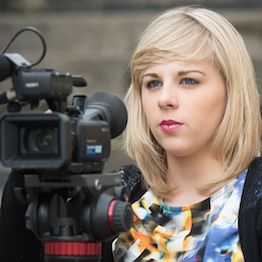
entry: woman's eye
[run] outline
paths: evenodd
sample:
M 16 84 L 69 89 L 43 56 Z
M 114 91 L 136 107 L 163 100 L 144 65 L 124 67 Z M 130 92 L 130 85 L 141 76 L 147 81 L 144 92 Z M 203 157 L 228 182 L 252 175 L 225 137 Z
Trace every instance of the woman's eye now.
M 188 85 L 193 85 L 199 83 L 197 81 L 191 78 L 186 78 L 182 79 L 183 80 L 179 83 L 181 84 Z
M 149 82 L 148 81 L 147 86 L 149 89 L 157 87 L 161 84 L 158 80 L 153 80 Z

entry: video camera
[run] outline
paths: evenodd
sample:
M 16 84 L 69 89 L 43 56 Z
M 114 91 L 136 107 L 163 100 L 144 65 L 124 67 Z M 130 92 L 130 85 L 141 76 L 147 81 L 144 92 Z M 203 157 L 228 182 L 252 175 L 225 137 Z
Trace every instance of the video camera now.
M 101 254 L 101 241 L 105 241 L 130 228 L 132 223 L 132 213 L 128 199 L 128 189 L 122 184 L 121 173 L 102 174 L 105 161 L 109 158 L 111 139 L 120 135 L 126 126 L 127 114 L 124 104 L 117 96 L 106 92 L 99 92 L 88 95 L 77 95 L 72 98 L 71 106 L 67 106 L 67 98 L 72 92 L 72 86 L 80 87 L 88 85 L 86 80 L 80 76 L 75 76 L 65 72 L 58 72 L 52 69 L 31 69 L 41 61 L 46 53 L 46 46 L 45 41 L 40 32 L 32 27 L 26 27 L 18 31 L 0 55 L 0 81 L 12 77 L 13 87 L 0 95 L 0 104 L 8 104 L 8 112 L 2 116 L 0 124 L 1 161 L 3 165 L 18 171 L 23 174 L 25 183 L 26 195 L 23 188 L 16 188 L 15 193 L 21 202 L 28 202 L 29 206 L 26 215 L 26 226 L 33 231 L 36 236 L 45 242 L 45 252 L 47 261 L 62 261 L 65 257 L 71 261 L 99 261 Z M 32 31 L 40 37 L 44 48 L 42 55 L 36 63 L 30 63 L 19 54 L 4 53 L 10 44 L 19 34 L 26 30 Z M 77 206 L 81 207 L 76 216 L 68 215 L 67 204 L 68 198 L 75 189 L 80 189 L 82 195 Z M 52 113 L 20 113 L 22 106 L 30 104 L 32 110 L 38 106 L 40 100 L 45 100 Z M 80 252 L 72 253 L 64 252 L 66 246 L 69 250 L 72 242 L 78 244 Z M 90 254 L 90 244 L 93 250 Z

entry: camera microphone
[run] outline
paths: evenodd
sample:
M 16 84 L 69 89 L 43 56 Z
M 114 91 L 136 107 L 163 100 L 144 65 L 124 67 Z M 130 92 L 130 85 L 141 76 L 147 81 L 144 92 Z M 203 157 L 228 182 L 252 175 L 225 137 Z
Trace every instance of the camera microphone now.
M 4 81 L 5 80 L 10 76 L 12 72 L 12 68 L 9 60 L 5 55 L 1 54 L 0 55 L 0 82 Z M 16 97 L 16 93 L 14 90 L 10 89 L 0 94 L 0 105 L 8 103 L 10 101 L 14 100 Z
M 16 67 L 19 68 L 19 66 L 25 66 L 30 67 L 30 63 L 20 55 L 16 53 L 12 54 L 6 53 L 8 54 L 0 54 L 0 82 L 4 81 L 16 71 Z M 14 89 L 15 88 L 12 88 L 0 94 L 0 105 L 5 104 L 17 98 L 17 94 Z
M 0 55 L 0 82 L 6 80 L 11 74 L 11 65 L 8 59 L 5 55 L 1 54 Z

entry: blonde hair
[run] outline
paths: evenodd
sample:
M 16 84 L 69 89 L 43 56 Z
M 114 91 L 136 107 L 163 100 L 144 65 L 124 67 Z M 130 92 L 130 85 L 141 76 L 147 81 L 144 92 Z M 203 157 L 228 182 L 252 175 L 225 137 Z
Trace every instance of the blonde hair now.
M 167 169 L 167 162 L 164 150 L 155 140 L 149 128 L 141 103 L 141 86 L 142 76 L 147 67 L 176 59 L 195 61 L 205 59 L 210 60 L 220 71 L 226 85 L 226 102 L 225 113 L 212 142 L 213 153 L 223 159 L 224 168 L 216 180 L 211 183 L 207 183 L 205 187 L 200 188 L 200 192 L 207 194 L 214 192 L 227 182 L 238 176 L 242 172 L 247 169 L 252 160 L 259 154 L 260 145 L 261 125 L 259 102 L 259 97 L 255 80 L 255 75 L 252 62 L 242 38 L 235 28 L 223 17 L 214 11 L 199 7 L 186 6 L 169 10 L 161 14 L 151 22 L 144 32 L 136 49 L 130 64 L 131 72 L 131 84 L 126 96 L 125 102 L 128 110 L 129 118 L 125 134 L 125 148 L 129 156 L 136 161 L 143 174 L 146 186 L 158 197 L 163 197 L 174 189 L 169 186 L 166 181 Z

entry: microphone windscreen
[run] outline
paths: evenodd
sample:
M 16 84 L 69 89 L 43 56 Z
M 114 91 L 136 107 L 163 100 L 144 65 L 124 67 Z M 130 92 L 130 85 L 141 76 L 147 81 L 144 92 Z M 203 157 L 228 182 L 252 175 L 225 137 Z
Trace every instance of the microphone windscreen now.
M 8 58 L 7 58 L 2 54 L 0 54 L 0 82 L 6 80 L 11 74 L 11 66 L 9 61 Z

